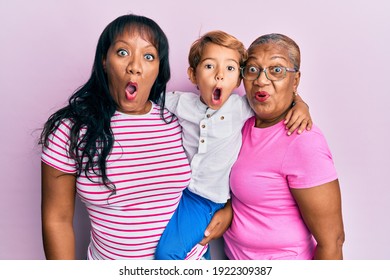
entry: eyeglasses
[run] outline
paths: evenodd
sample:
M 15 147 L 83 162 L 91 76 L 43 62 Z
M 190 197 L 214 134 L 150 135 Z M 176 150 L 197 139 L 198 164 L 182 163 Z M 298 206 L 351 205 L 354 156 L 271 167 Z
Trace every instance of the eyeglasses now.
M 248 65 L 240 68 L 242 77 L 246 80 L 252 81 L 257 80 L 260 76 L 261 73 L 264 72 L 267 79 L 271 81 L 279 81 L 285 78 L 287 72 L 298 72 L 299 70 L 294 68 L 290 68 L 281 66 L 270 66 L 263 69 L 259 68 L 255 66 Z

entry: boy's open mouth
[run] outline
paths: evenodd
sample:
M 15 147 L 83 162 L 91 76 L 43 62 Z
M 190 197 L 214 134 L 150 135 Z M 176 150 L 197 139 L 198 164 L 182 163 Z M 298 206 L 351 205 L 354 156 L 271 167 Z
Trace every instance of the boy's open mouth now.
M 213 100 L 217 100 L 216 101 L 220 100 L 221 96 L 221 90 L 220 88 L 216 88 L 213 93 L 212 96 L 213 96 Z

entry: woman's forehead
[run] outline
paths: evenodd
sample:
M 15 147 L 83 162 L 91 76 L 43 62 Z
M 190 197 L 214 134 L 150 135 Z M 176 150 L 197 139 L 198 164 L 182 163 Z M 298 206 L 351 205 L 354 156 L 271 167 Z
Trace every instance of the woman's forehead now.
M 270 42 L 262 44 L 261 44 L 250 47 L 251 48 L 247 51 L 250 53 L 259 52 L 271 52 L 269 53 L 276 52 L 281 52 L 283 53 L 288 51 L 287 46 L 286 46 L 283 44 L 279 44 L 275 42 Z
M 157 48 L 157 39 L 155 35 L 152 30 L 151 31 L 149 27 L 140 25 L 136 25 L 132 24 L 133 25 L 127 25 L 122 31 L 117 34 L 115 39 L 114 40 L 114 41 L 123 36 L 134 37 L 134 38 L 139 37 L 146 41 L 150 43 Z
M 268 44 L 263 44 L 252 47 L 248 52 L 248 60 L 260 58 L 265 58 L 276 59 L 278 58 L 287 60 L 289 56 L 288 55 L 288 49 L 285 47 L 275 43 L 266 43 Z

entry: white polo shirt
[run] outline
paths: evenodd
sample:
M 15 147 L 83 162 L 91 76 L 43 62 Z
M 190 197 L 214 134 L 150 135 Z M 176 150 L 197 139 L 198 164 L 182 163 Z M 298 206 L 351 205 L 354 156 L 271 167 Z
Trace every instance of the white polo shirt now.
M 168 92 L 166 96 L 166 108 L 177 116 L 182 127 L 183 141 L 183 145 L 191 165 L 192 174 L 188 189 L 193 192 L 214 202 L 219 203 L 224 203 L 230 198 L 229 177 L 231 168 L 237 157 L 240 150 L 242 139 L 241 130 L 246 120 L 253 115 L 252 111 L 248 104 L 245 96 L 241 96 L 233 93 L 225 103 L 219 110 L 215 110 L 208 108 L 205 104 L 201 102 L 199 95 L 191 92 Z

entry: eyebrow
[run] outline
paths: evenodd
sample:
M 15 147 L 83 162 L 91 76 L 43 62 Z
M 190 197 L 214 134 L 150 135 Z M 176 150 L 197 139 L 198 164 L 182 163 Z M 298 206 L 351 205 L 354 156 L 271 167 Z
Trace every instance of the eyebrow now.
M 279 56 L 274 56 L 270 58 L 272 59 L 270 60 L 280 59 L 284 59 L 282 60 L 288 61 L 285 57 Z
M 122 40 L 115 40 L 115 42 L 114 40 L 112 44 L 114 45 L 118 43 L 123 43 L 127 45 L 128 43 L 126 41 Z
M 272 60 L 281 59 L 287 62 L 289 62 L 289 60 L 282 56 L 274 55 L 276 56 L 272 56 L 271 59 Z M 248 61 L 252 60 L 256 60 L 257 59 L 256 56 L 252 55 L 254 56 L 249 56 L 247 60 Z
M 206 60 L 216 60 L 216 59 L 211 57 L 207 57 L 203 59 L 200 61 L 200 63 L 205 61 Z M 239 62 L 232 58 L 231 59 L 227 59 L 227 61 L 231 61 L 239 65 Z
M 126 45 L 129 45 L 127 41 L 121 40 L 120 39 L 115 41 L 111 44 L 114 45 L 116 45 L 118 43 L 122 43 Z M 151 47 L 157 50 L 157 49 L 154 45 L 149 42 L 150 43 L 143 48 L 149 48 Z

